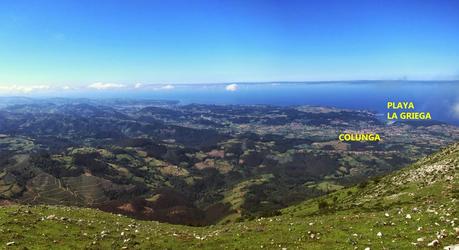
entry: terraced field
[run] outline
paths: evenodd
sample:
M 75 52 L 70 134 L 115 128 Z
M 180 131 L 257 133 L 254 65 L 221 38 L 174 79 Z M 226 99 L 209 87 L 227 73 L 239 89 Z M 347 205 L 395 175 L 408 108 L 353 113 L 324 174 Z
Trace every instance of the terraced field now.
M 30 188 L 28 190 L 24 195 L 25 202 L 32 203 L 36 203 L 59 204 L 63 203 L 72 204 L 78 204 L 78 197 L 69 190 L 63 186 L 62 182 L 58 179 L 48 174 L 43 173 L 38 175 L 29 181 Z

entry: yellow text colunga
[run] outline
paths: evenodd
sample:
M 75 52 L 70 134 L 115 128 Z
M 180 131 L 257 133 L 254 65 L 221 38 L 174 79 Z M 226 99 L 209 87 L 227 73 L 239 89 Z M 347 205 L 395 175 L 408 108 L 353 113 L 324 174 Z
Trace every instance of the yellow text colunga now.
M 379 134 L 374 134 L 368 133 L 370 134 L 356 134 L 342 133 L 344 134 L 340 134 L 338 138 L 339 138 L 340 141 L 380 141 L 381 139 Z

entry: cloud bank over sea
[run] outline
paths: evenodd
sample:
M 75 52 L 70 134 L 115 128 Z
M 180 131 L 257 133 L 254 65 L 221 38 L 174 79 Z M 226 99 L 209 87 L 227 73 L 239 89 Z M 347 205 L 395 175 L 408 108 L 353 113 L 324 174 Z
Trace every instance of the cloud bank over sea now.
M 105 91 L 128 90 L 147 90 L 151 91 L 164 90 L 172 90 L 176 88 L 176 86 L 171 84 L 145 84 L 141 83 L 131 84 L 114 83 L 106 82 L 95 82 L 90 84 L 81 86 L 73 86 L 71 87 L 67 85 L 62 86 L 41 84 L 39 85 L 27 85 L 5 84 L 0 84 L 0 95 L 30 95 L 48 93 L 59 92 L 92 91 Z

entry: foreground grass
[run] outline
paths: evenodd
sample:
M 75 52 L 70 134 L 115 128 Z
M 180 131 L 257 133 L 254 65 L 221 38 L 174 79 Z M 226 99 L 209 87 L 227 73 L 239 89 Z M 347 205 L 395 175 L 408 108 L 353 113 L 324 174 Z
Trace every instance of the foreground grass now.
M 259 219 L 238 223 L 205 227 L 190 227 L 147 221 L 140 221 L 87 208 L 55 206 L 31 206 L 17 205 L 0 207 L 0 248 L 27 249 L 366 249 L 422 249 L 441 248 L 448 245 L 459 244 L 458 234 L 459 220 L 459 147 L 457 143 L 450 148 L 423 160 L 397 173 L 372 181 L 367 184 L 340 190 L 324 197 L 308 201 L 302 204 L 285 209 L 280 216 Z

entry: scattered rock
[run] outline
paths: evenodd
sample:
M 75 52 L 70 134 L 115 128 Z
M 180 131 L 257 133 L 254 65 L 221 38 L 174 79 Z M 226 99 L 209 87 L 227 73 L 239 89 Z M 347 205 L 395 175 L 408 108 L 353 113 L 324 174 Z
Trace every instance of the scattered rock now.
M 439 241 L 437 240 L 433 240 L 433 241 L 427 244 L 427 246 L 431 247 L 439 245 Z
M 56 218 L 56 215 L 53 214 L 48 216 L 47 215 L 46 219 L 51 220 Z
M 457 245 L 452 245 L 444 247 L 445 250 L 459 250 L 459 244 L 455 244 Z
M 442 239 L 448 236 L 448 235 L 445 229 L 440 230 L 442 231 L 436 233 L 437 239 Z

